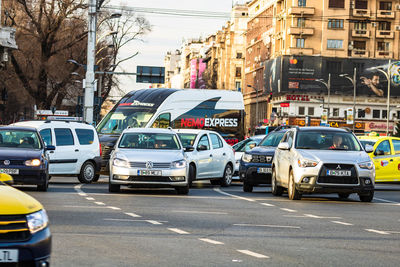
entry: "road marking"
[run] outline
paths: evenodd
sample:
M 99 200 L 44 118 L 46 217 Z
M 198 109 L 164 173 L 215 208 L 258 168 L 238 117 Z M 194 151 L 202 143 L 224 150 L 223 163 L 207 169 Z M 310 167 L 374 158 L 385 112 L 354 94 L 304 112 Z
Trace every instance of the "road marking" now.
M 78 195 L 85 197 L 87 196 L 87 194 L 82 192 L 79 192 Z
M 281 210 L 294 213 L 295 212 L 296 212 L 298 211 L 286 208 L 280 208 Z
M 181 230 L 177 228 L 167 228 L 167 229 L 176 233 L 184 235 L 188 235 L 189 233 L 185 231 Z
M 400 203 L 398 202 L 387 200 L 379 198 L 374 197 L 375 200 L 383 201 L 384 202 L 393 204 L 400 205 Z
M 200 214 L 215 214 L 222 215 L 226 215 L 229 214 L 225 212 L 221 212 L 207 211 L 190 211 L 178 210 L 174 210 L 171 212 L 179 213 L 183 213 Z
M 121 210 L 121 208 L 111 206 L 107 206 L 107 208 L 114 210 Z
M 95 204 L 104 206 L 105 204 L 106 203 L 100 202 L 94 202 Z
M 250 224 L 232 224 L 235 226 L 242 226 L 257 227 L 261 227 L 278 228 L 285 228 L 300 229 L 300 227 L 296 226 L 277 225 L 266 225 Z
M 96 200 L 94 198 L 90 197 L 86 197 L 86 199 L 91 201 Z
M 387 231 L 388 233 L 393 234 L 400 234 L 400 232 L 396 231 Z
M 137 219 L 138 220 L 132 219 L 118 219 L 108 218 L 103 219 L 106 221 L 114 221 L 129 222 L 149 222 L 149 220 Z M 157 223 L 159 224 L 166 223 L 169 221 L 161 221 L 159 222 Z M 155 222 L 154 220 L 153 222 Z
M 219 188 L 214 188 L 214 192 L 215 191 L 221 194 L 229 196 L 233 198 L 234 198 L 247 201 L 251 202 L 255 202 L 255 200 L 243 197 L 238 196 L 221 191 Z
M 153 220 L 147 220 L 145 221 L 154 225 L 160 225 L 163 223 Z
M 106 207 L 90 206 L 86 206 L 70 205 L 66 205 L 62 207 L 69 208 L 82 208 L 82 209 L 86 208 L 93 209 L 91 208 L 95 209 L 98 208 L 96 209 L 106 208 Z
M 383 235 L 389 235 L 390 233 L 385 231 L 381 231 L 372 229 L 365 229 L 366 231 L 375 233 Z
M 212 244 L 218 245 L 222 245 L 225 243 L 217 241 L 211 239 L 203 238 L 199 238 L 200 241 L 202 241 Z
M 301 215 L 283 215 L 283 217 L 287 217 L 298 218 L 307 218 L 307 216 Z
M 270 207 L 274 207 L 275 205 L 267 203 L 260 203 L 261 205 Z
M 320 216 L 309 214 L 304 214 L 306 217 L 320 219 L 342 219 L 342 217 L 330 217 Z
M 123 213 L 129 216 L 138 218 L 143 217 L 134 213 Z
M 352 226 L 354 224 L 339 221 L 330 221 L 337 224 L 339 224 L 348 226 Z
M 268 259 L 271 257 L 267 256 L 257 253 L 247 250 L 237 250 L 238 252 L 251 256 L 258 258 L 263 258 Z

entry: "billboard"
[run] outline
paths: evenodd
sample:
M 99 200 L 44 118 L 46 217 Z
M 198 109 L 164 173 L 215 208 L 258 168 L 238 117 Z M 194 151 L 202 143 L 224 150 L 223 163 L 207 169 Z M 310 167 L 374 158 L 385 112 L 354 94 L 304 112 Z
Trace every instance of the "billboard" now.
M 314 80 L 321 79 L 327 81 L 329 73 L 331 74 L 331 94 L 336 94 L 353 95 L 354 90 L 353 83 L 348 79 L 339 75 L 346 74 L 349 78 L 353 79 L 354 71 L 356 67 L 356 95 L 363 96 L 387 97 L 387 88 L 388 82 L 385 74 L 378 70 L 379 69 L 386 73 L 390 70 L 391 96 L 400 96 L 400 61 L 391 61 L 389 67 L 389 60 L 352 58 L 334 58 L 315 56 L 283 56 L 265 62 L 264 81 L 266 91 L 272 90 L 273 93 L 285 92 L 308 93 L 313 92 L 319 94 L 327 94 L 326 86 Z
M 196 88 L 199 89 L 206 89 L 206 85 L 205 82 L 203 78 L 203 74 L 205 71 L 207 66 L 205 62 L 203 62 L 203 59 L 192 59 L 190 62 L 190 88 L 192 89 Z

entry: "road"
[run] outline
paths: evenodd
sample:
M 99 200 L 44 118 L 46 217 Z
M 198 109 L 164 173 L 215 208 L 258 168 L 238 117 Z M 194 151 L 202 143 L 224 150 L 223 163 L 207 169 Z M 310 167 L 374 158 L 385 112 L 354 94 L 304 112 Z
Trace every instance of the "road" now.
M 244 193 L 240 184 L 225 188 L 211 186 L 208 182 L 196 184 L 187 196 L 180 196 L 172 189 L 151 190 L 123 188 L 122 193 L 110 194 L 105 179 L 101 179 L 99 184 L 80 185 L 75 178 L 53 178 L 48 192 L 37 192 L 27 187 L 19 188 L 38 199 L 45 207 L 50 217 L 53 242 L 52 265 L 57 266 L 324 266 L 398 266 L 400 261 L 400 184 L 378 185 L 373 203 L 360 203 L 356 194 L 348 200 L 339 200 L 336 195 L 318 195 L 306 196 L 300 201 L 289 201 L 286 195 L 279 197 L 272 196 L 269 187 L 257 187 L 253 193 Z

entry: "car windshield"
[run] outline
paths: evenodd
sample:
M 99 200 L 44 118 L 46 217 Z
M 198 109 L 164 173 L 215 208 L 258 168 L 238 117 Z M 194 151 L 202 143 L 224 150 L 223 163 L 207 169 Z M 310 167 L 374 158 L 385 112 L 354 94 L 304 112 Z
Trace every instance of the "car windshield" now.
M 0 147 L 9 148 L 13 148 L 36 149 L 41 149 L 41 145 L 40 140 L 37 133 L 32 131 L 14 130 L 0 130 Z
M 122 136 L 119 144 L 119 148 L 140 149 L 151 149 L 172 150 L 177 150 L 181 149 L 181 147 L 177 137 L 173 134 L 157 133 L 127 133 Z
M 197 134 L 182 133 L 178 133 L 178 135 L 180 139 L 183 146 L 184 147 L 193 146 L 194 144 L 194 142 L 197 136 Z
M 360 140 L 360 142 L 365 149 L 366 145 L 374 146 L 374 145 L 376 142 L 377 141 L 369 140 Z
M 236 144 L 232 147 L 236 152 L 244 152 L 249 150 L 254 147 L 258 145 L 262 139 L 263 138 L 258 138 L 250 137 Z
M 260 143 L 259 146 L 266 146 L 277 147 L 283 136 L 285 132 L 272 132 L 266 136 Z
M 362 149 L 355 136 L 349 132 L 329 131 L 300 131 L 297 135 L 295 148 L 300 149 L 328 150 L 336 150 L 357 151 L 361 151 Z

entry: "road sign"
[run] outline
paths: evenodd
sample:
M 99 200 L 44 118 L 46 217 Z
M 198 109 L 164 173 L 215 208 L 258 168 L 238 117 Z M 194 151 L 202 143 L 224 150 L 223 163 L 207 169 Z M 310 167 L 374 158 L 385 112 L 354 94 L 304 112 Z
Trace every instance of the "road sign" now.
M 165 68 L 163 67 L 142 66 L 137 66 L 137 73 L 136 82 L 139 83 L 147 83 L 164 84 L 165 78 Z

